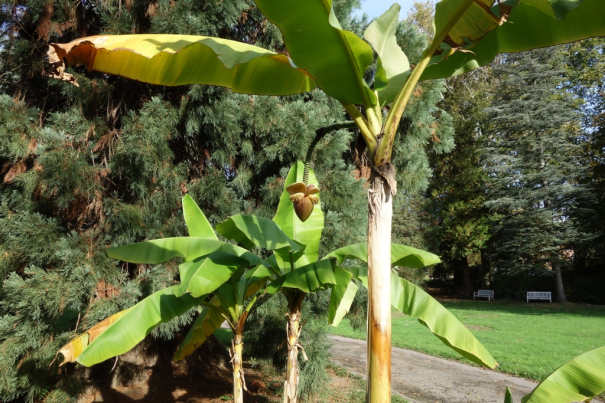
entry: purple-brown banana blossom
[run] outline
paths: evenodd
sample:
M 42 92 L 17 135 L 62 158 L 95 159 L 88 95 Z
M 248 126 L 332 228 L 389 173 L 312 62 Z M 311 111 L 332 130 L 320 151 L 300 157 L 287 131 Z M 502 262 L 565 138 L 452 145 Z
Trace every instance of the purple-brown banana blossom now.
M 312 213 L 314 206 L 319 203 L 319 197 L 315 195 L 319 193 L 319 188 L 313 185 L 308 186 L 301 182 L 296 182 L 287 187 L 286 189 L 290 195 L 290 199 L 293 203 L 295 212 L 299 219 L 304 222 L 309 218 Z

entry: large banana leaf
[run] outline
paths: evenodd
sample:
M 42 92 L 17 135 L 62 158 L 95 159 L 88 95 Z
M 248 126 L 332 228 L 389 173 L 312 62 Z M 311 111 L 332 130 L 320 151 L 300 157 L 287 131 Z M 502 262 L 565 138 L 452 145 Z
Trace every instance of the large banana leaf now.
M 336 283 L 332 288 L 329 308 L 328 323 L 336 327 L 348 312 L 358 289 L 357 284 L 351 280 L 353 276 L 352 273 L 339 267 L 336 267 L 335 274 Z
M 233 254 L 220 251 L 216 251 L 208 255 L 183 263 L 179 267 L 181 283 L 175 291 L 177 297 L 186 293 L 191 293 L 192 296 L 197 297 L 213 292 L 234 275 L 238 270 L 249 266 L 249 261 Z
M 505 395 L 505 399 L 504 403 L 514 403 L 514 402 L 511 391 L 510 390 L 507 386 L 506 388 Z
M 153 264 L 161 263 L 173 258 L 182 258 L 188 261 L 201 256 L 208 255 L 213 252 L 218 251 L 229 253 L 247 260 L 251 266 L 261 265 L 266 264 L 263 260 L 245 249 L 228 243 L 211 239 L 188 237 L 176 237 L 148 241 L 116 247 L 107 250 L 108 256 L 113 258 L 132 263 Z
M 218 239 L 215 233 L 207 219 L 199 207 L 189 195 L 184 195 L 182 202 L 184 219 L 188 229 L 189 234 L 191 237 L 204 238 L 218 240 Z
M 445 344 L 453 349 L 466 358 L 474 362 L 494 369 L 498 364 L 485 348 L 461 322 L 437 301 L 420 288 L 406 280 L 392 273 L 391 280 L 391 305 L 408 316 L 418 318 L 419 322 L 425 325 Z
M 233 240 L 242 244 L 245 248 L 250 249 L 255 246 L 274 251 L 280 250 L 286 253 L 291 252 L 294 256 L 294 261 L 304 253 L 305 245 L 290 239 L 274 221 L 262 217 L 247 215 L 235 215 L 216 225 L 216 231 L 224 237 Z
M 335 272 L 335 259 L 322 260 L 299 268 L 286 274 L 271 282 L 267 288 L 267 293 L 275 293 L 281 288 L 293 288 L 301 290 L 307 293 L 313 292 L 326 287 L 328 285 L 336 284 Z
M 422 250 L 399 244 L 391 244 L 391 264 L 395 266 L 400 266 L 414 268 L 421 268 L 440 263 L 441 262 L 438 256 Z M 351 258 L 359 259 L 367 263 L 367 243 L 359 243 L 344 247 L 332 252 L 324 257 L 324 259 L 335 257 L 337 259 L 338 265 L 342 265 L 346 259 Z
M 399 18 L 400 8 L 399 4 L 393 4 L 386 12 L 372 22 L 368 27 L 364 33 L 364 37 L 372 46 L 377 53 L 378 57 L 378 62 L 375 75 L 374 88 L 378 93 L 380 105 L 384 105 L 393 101 L 410 74 L 409 60 L 397 43 L 396 38 L 396 30 L 399 23 Z
M 393 273 L 391 277 L 391 302 L 392 306 L 408 316 L 417 318 L 419 322 L 426 326 L 445 344 L 453 349 L 466 358 L 479 364 L 494 368 L 498 365 L 491 355 L 461 322 L 437 301 L 420 288 Z M 340 299 L 340 304 L 332 301 L 338 301 L 337 297 L 332 296 L 329 310 L 337 312 L 348 311 L 354 296 L 353 290 L 351 290 L 352 295 Z M 367 268 L 361 267 L 346 267 L 345 269 L 351 273 L 353 279 L 360 280 L 367 288 Z M 336 314 L 332 324 L 336 326 L 340 320 Z
M 283 231 L 289 238 L 305 245 L 305 253 L 298 259 L 297 264 L 302 266 L 317 261 L 319 253 L 319 246 L 322 230 L 324 226 L 324 217 L 320 203 L 315 206 L 311 215 L 304 223 L 296 216 L 289 193 L 285 190 L 287 186 L 294 183 L 303 181 L 304 163 L 300 161 L 293 165 L 288 174 L 280 200 L 276 214 L 273 220 Z M 290 267 L 289 261 L 282 256 L 282 254 L 277 254 L 276 258 L 279 265 L 283 270 Z M 314 185 L 319 187 L 317 179 L 312 169 L 309 169 L 308 185 Z M 321 192 L 317 195 L 321 196 Z
M 103 329 L 94 327 L 89 330 L 86 337 L 80 336 L 62 348 L 60 352 L 65 354 L 65 360 L 76 361 L 86 366 L 90 366 L 108 359 L 125 353 L 134 347 L 141 341 L 157 326 L 185 313 L 194 306 L 203 301 L 204 297 L 195 299 L 190 295 L 184 295 L 180 297 L 175 296 L 173 292 L 176 286 L 159 291 L 147 297 L 131 308 L 113 316 L 109 325 Z M 92 332 L 100 331 L 93 340 L 90 340 Z M 101 322 L 98 326 L 105 322 Z
M 557 369 L 545 379 L 529 394 L 522 398 L 522 403 L 569 403 L 579 401 L 589 401 L 595 396 L 605 391 L 605 347 L 601 347 L 581 355 L 573 359 Z
M 308 71 L 322 90 L 332 97 L 344 103 L 372 106 L 376 104 L 376 98 L 363 79 L 363 74 L 372 62 L 373 54 L 371 47 L 355 34 L 342 29 L 333 11 L 332 0 L 255 0 L 259 8 L 268 19 L 279 27 L 282 32 L 290 56 L 296 65 Z
M 238 93 L 273 95 L 288 95 L 306 92 L 315 88 L 315 83 L 306 71 L 293 65 L 287 56 L 244 43 L 224 39 L 200 36 L 182 35 L 118 35 L 114 36 L 97 36 L 81 38 L 66 44 L 51 44 L 48 54 L 50 63 L 56 63 L 66 59 L 70 65 L 83 64 L 91 71 L 97 71 L 121 76 L 148 83 L 171 86 L 189 84 L 207 84 L 227 87 Z
M 605 14 L 605 2 L 601 0 L 583 0 L 580 5 L 578 1 L 568 3 L 571 7 L 560 8 L 564 2 L 551 0 L 553 5 L 547 0 L 523 0 L 512 9 L 507 22 L 497 29 L 490 32 L 472 48 L 472 53 L 456 52 L 445 60 L 440 56 L 434 58 L 422 75 L 421 80 L 451 77 L 485 65 L 492 61 L 497 54 L 519 52 L 541 47 L 551 46 L 597 36 L 605 36 L 605 24 L 602 19 Z M 509 0 L 501 3 L 514 5 L 517 1 Z M 557 16 L 565 17 L 565 21 L 558 21 Z M 556 17 L 553 6 L 557 12 Z
M 189 356 L 203 344 L 207 339 L 211 335 L 220 327 L 225 318 L 215 309 L 205 306 L 185 337 L 174 356 L 174 362 L 179 361 Z M 216 296 L 208 303 L 218 309 L 221 305 L 219 300 Z

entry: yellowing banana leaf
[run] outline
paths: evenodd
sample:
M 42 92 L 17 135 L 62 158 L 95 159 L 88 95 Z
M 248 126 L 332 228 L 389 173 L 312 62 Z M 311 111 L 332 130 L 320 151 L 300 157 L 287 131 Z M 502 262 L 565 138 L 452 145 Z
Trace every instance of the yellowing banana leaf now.
M 331 285 L 336 284 L 336 280 L 334 272 L 335 268 L 335 262 L 333 258 L 328 260 L 322 260 L 299 268 L 286 274 L 271 282 L 267 287 L 267 293 L 275 293 L 282 288 L 293 288 L 301 290 L 307 293 L 312 292 L 325 287 L 329 284 Z
M 452 314 L 437 301 L 420 288 L 392 273 L 391 280 L 391 305 L 408 316 L 418 318 L 419 322 L 426 326 L 445 344 L 456 351 L 464 357 L 474 362 L 494 369 L 498 364 L 490 354 L 465 326 Z
M 529 394 L 522 398 L 522 403 L 569 403 L 579 401 L 590 401 L 593 397 L 602 393 L 605 391 L 605 347 L 601 347 L 576 357 L 559 368 L 552 373 L 545 379 Z
M 184 219 L 188 229 L 189 234 L 191 237 L 204 238 L 218 240 L 218 239 L 208 220 L 199 207 L 189 195 L 184 195 L 182 202 Z
M 421 80 L 451 77 L 485 65 L 492 61 L 497 54 L 520 52 L 536 48 L 571 42 L 591 37 L 605 36 L 605 24 L 602 19 L 605 14 L 605 2 L 601 0 L 583 0 L 580 5 L 573 9 L 569 8 L 564 21 L 558 21 L 553 10 L 555 3 L 551 4 L 548 0 L 523 0 L 513 8 L 506 23 L 497 29 L 490 32 L 471 49 L 472 53 L 456 52 L 445 60 L 440 56 L 434 58 L 422 75 Z M 506 4 L 515 4 L 510 0 L 501 3 Z
M 207 339 L 211 335 L 220 327 L 225 318 L 215 309 L 205 306 L 187 334 L 175 354 L 173 360 L 176 362 L 181 360 L 189 356 L 203 344 Z M 219 308 L 221 304 L 217 297 L 213 297 L 209 304 Z
M 353 301 L 355 295 L 359 287 L 351 280 L 354 275 L 346 270 L 336 266 L 335 271 L 336 284 L 332 288 L 329 308 L 328 323 L 334 326 L 338 326 L 343 317 L 347 314 Z
M 67 351 L 72 357 L 65 356 L 65 360 L 76 361 L 86 366 L 90 366 L 125 353 L 134 347 L 141 341 L 157 326 L 183 314 L 202 301 L 204 297 L 196 299 L 189 295 L 178 297 L 172 294 L 176 287 L 169 287 L 151 295 L 141 301 L 133 307 L 125 311 L 118 317 L 113 319 L 108 327 L 96 329 L 100 332 L 92 341 L 88 340 L 88 344 L 82 343 L 86 340 L 80 338 L 81 346 L 70 347 L 71 343 L 63 347 L 60 352 Z M 90 330 L 86 334 L 90 336 Z
M 399 244 L 391 244 L 391 262 L 393 266 L 400 266 L 414 268 L 421 268 L 440 263 L 441 262 L 438 256 L 422 250 Z M 342 265 L 346 259 L 351 258 L 359 259 L 367 263 L 367 243 L 359 243 L 344 247 L 332 252 L 324 257 L 324 259 L 333 257 L 337 259 L 338 265 Z
M 374 88 L 378 93 L 379 102 L 382 106 L 393 101 L 398 93 L 404 85 L 407 78 L 410 74 L 410 68 L 408 58 L 397 43 L 396 36 L 396 30 L 399 23 L 399 18 L 400 8 L 399 4 L 393 4 L 386 12 L 372 22 L 368 27 L 364 33 L 364 37 L 372 46 L 377 53 L 378 57 L 378 63 L 375 75 Z
M 369 45 L 353 33 L 343 30 L 334 13 L 331 0 L 289 0 L 285 1 L 267 0 L 255 0 L 259 8 L 268 19 L 280 28 L 290 56 L 297 66 L 308 71 L 322 90 L 332 97 L 344 103 L 372 106 L 376 105 L 376 98 L 363 79 L 363 74 L 372 62 L 373 52 Z
M 153 84 L 172 86 L 188 84 L 206 84 L 227 87 L 238 93 L 273 95 L 288 95 L 306 92 L 315 88 L 315 83 L 306 71 L 293 65 L 287 56 L 248 44 L 224 39 L 200 36 L 163 34 L 161 35 L 119 35 L 96 36 L 81 38 L 66 44 L 51 44 L 48 53 L 50 63 L 56 64 L 66 59 L 69 65 L 83 64 L 91 71 L 99 71 Z
M 61 348 L 59 351 L 64 357 L 63 362 L 59 365 L 61 366 L 69 362 L 75 362 L 83 351 L 87 348 L 89 344 L 108 328 L 108 327 L 133 308 L 130 308 L 123 311 L 121 311 L 107 318 L 95 325 Z
M 218 251 L 229 253 L 247 260 L 251 266 L 266 264 L 264 261 L 247 250 L 228 243 L 211 239 L 188 237 L 176 237 L 148 241 L 116 247 L 107 250 L 108 256 L 113 258 L 132 263 L 153 264 L 161 263 L 173 258 L 182 258 L 188 261 L 198 257 L 207 255 L 213 252 Z
M 190 293 L 194 297 L 199 297 L 211 293 L 217 289 L 237 272 L 237 270 L 248 267 L 250 262 L 233 254 L 220 251 L 215 251 L 209 255 L 195 259 L 191 261 L 183 263 L 179 267 L 181 283 L 175 291 L 175 295 L 180 296 L 186 293 Z
M 324 217 L 321 207 L 321 202 L 315 206 L 311 215 L 304 223 L 295 214 L 290 195 L 285 189 L 290 185 L 294 183 L 303 181 L 304 163 L 300 161 L 293 165 L 288 174 L 280 200 L 276 214 L 273 220 L 283 231 L 290 239 L 306 245 L 305 252 L 297 261 L 297 265 L 302 266 L 317 261 L 319 253 L 319 246 L 322 230 L 324 226 Z M 290 270 L 290 264 L 287 256 L 279 253 L 275 256 L 280 268 Z M 307 185 L 314 185 L 319 188 L 317 179 L 312 169 L 310 169 L 308 181 Z M 321 192 L 315 196 L 321 197 Z
M 247 215 L 235 215 L 216 225 L 216 231 L 224 237 L 235 241 L 242 244 L 245 248 L 249 249 L 255 246 L 270 250 L 280 250 L 284 253 L 292 253 L 294 262 L 304 253 L 305 245 L 290 239 L 274 221 L 262 217 Z

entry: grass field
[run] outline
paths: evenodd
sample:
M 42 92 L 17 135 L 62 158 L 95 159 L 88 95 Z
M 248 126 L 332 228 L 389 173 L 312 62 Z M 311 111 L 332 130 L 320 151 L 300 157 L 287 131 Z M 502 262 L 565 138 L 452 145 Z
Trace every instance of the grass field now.
M 442 301 L 443 305 L 467 326 L 498 362 L 500 371 L 536 380 L 541 380 L 562 364 L 580 354 L 605 345 L 605 306 L 596 306 L 573 304 L 528 303 L 500 301 L 491 302 L 483 301 Z M 429 330 L 417 321 L 398 312 L 393 312 L 392 342 L 394 346 L 401 347 L 437 356 L 469 363 L 431 334 Z M 338 335 L 360 339 L 365 339 L 365 331 L 354 331 L 345 319 L 338 328 L 331 328 L 331 332 Z

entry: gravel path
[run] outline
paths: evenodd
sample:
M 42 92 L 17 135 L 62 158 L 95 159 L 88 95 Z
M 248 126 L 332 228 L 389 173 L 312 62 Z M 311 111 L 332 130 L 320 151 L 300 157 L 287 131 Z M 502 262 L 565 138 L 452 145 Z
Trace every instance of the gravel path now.
M 520 402 L 521 398 L 532 390 L 538 383 L 521 378 L 511 376 L 492 371 L 399 348 L 392 347 L 392 391 L 402 395 L 411 402 L 426 403 L 469 403 L 473 402 L 492 403 L 504 403 L 505 389 L 507 385 L 513 394 L 515 402 Z M 333 335 L 329 337 L 333 343 L 330 351 L 334 362 L 352 373 L 365 377 L 366 371 L 366 341 L 358 340 Z

